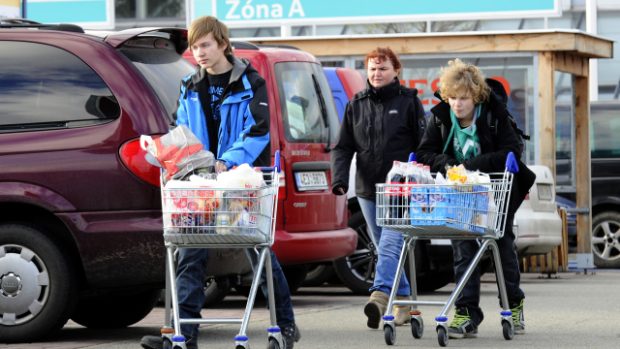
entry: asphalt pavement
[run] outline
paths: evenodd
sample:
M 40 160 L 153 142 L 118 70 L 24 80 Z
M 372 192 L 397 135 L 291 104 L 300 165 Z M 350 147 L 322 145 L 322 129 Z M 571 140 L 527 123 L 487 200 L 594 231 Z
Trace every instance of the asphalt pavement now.
M 522 287 L 526 294 L 525 310 L 526 334 L 517 336 L 508 342 L 503 337 L 500 322 L 497 288 L 492 275 L 483 277 L 481 305 L 485 313 L 485 321 L 480 325 L 478 337 L 473 339 L 449 340 L 448 347 L 456 348 L 620 348 L 620 270 L 599 270 L 592 273 L 561 273 L 552 278 L 532 273 L 522 274 Z M 362 309 L 367 297 L 352 295 L 347 289 L 340 286 L 326 286 L 318 288 L 303 288 L 293 297 L 296 319 L 302 334 L 301 341 L 295 345 L 295 349 L 354 348 L 387 348 L 382 330 L 367 329 Z M 106 331 L 86 329 L 72 322 L 68 323 L 53 342 L 1 345 L 2 348 L 19 349 L 32 349 L 36 348 L 57 349 L 89 348 L 96 349 L 119 349 L 140 348 L 139 341 L 144 334 L 157 334 L 163 321 L 163 308 L 156 308 L 145 319 L 127 329 Z M 422 306 L 422 310 L 425 327 L 423 337 L 417 340 L 412 337 L 409 326 L 397 327 L 395 348 L 439 348 L 435 328 L 434 316 L 440 311 L 438 306 Z M 200 348 L 214 349 L 235 347 L 233 339 L 239 329 L 238 325 L 208 325 L 202 327 L 199 339 Z M 255 307 L 248 333 L 251 348 L 266 348 L 267 342 L 268 311 L 262 305 Z M 232 294 L 215 309 L 204 309 L 204 316 L 240 316 L 246 299 Z M 450 284 L 438 291 L 420 296 L 424 300 L 447 301 L 454 284 Z

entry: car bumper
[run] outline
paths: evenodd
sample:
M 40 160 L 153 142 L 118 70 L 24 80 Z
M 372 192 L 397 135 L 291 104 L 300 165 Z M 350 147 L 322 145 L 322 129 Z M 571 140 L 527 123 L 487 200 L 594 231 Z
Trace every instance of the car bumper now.
M 351 227 L 338 230 L 311 232 L 299 232 L 293 233 L 277 229 L 273 249 L 279 260 L 282 265 L 331 261 L 346 256 L 354 252 L 357 244 L 357 234 Z
M 560 217 L 554 212 L 533 212 L 529 211 L 526 217 L 517 213 L 515 220 L 516 224 L 512 227 L 516 237 L 515 244 L 520 255 L 546 254 L 561 243 L 562 235 L 561 233 L 562 225 Z

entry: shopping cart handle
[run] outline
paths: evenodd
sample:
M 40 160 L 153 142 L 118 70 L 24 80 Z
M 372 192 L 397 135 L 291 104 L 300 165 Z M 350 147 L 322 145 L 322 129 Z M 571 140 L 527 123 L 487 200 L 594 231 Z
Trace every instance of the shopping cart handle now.
M 506 170 L 514 174 L 515 174 L 519 172 L 519 167 L 518 162 L 513 152 L 509 152 L 507 156 L 506 163 Z
M 413 152 L 412 151 L 409 155 L 408 162 L 413 162 L 417 160 L 416 157 L 415 153 Z
M 274 165 L 269 167 L 260 167 L 260 170 L 263 172 L 270 172 L 274 171 L 274 168 L 279 174 L 281 170 L 280 159 L 280 151 L 278 150 L 277 149 L 274 155 Z

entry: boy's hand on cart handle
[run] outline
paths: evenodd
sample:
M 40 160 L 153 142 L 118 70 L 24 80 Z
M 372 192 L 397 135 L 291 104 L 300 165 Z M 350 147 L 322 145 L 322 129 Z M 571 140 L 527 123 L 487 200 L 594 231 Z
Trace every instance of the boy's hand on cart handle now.
M 219 174 L 219 173 L 227 171 L 227 167 L 225 163 L 225 162 L 219 160 L 215 162 L 215 172 Z

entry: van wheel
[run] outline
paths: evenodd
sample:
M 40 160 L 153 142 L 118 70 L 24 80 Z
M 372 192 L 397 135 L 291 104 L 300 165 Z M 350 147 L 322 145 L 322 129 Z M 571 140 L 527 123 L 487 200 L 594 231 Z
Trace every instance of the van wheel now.
M 612 211 L 608 211 L 597 214 L 593 219 L 592 242 L 592 249 L 594 258 L 594 262 L 597 267 L 604 268 L 620 268 L 620 214 Z
M 334 270 L 344 285 L 356 294 L 360 294 L 365 295 L 369 294 L 369 289 L 373 284 L 375 270 L 377 259 L 377 253 L 376 248 L 372 242 L 366 222 L 361 211 L 352 214 L 347 225 L 358 233 L 358 240 L 356 249 L 351 255 L 337 259 L 333 262 Z
M 88 328 L 103 329 L 124 328 L 136 323 L 141 320 L 149 314 L 155 305 L 161 292 L 158 288 L 153 290 L 148 290 L 134 294 L 104 294 L 82 299 L 79 301 L 75 311 L 70 318 L 77 323 Z
M 74 306 L 78 287 L 74 271 L 61 249 L 38 228 L 24 224 L 7 223 L 0 226 L 0 338 L 5 342 L 35 341 L 62 328 L 68 319 Z

